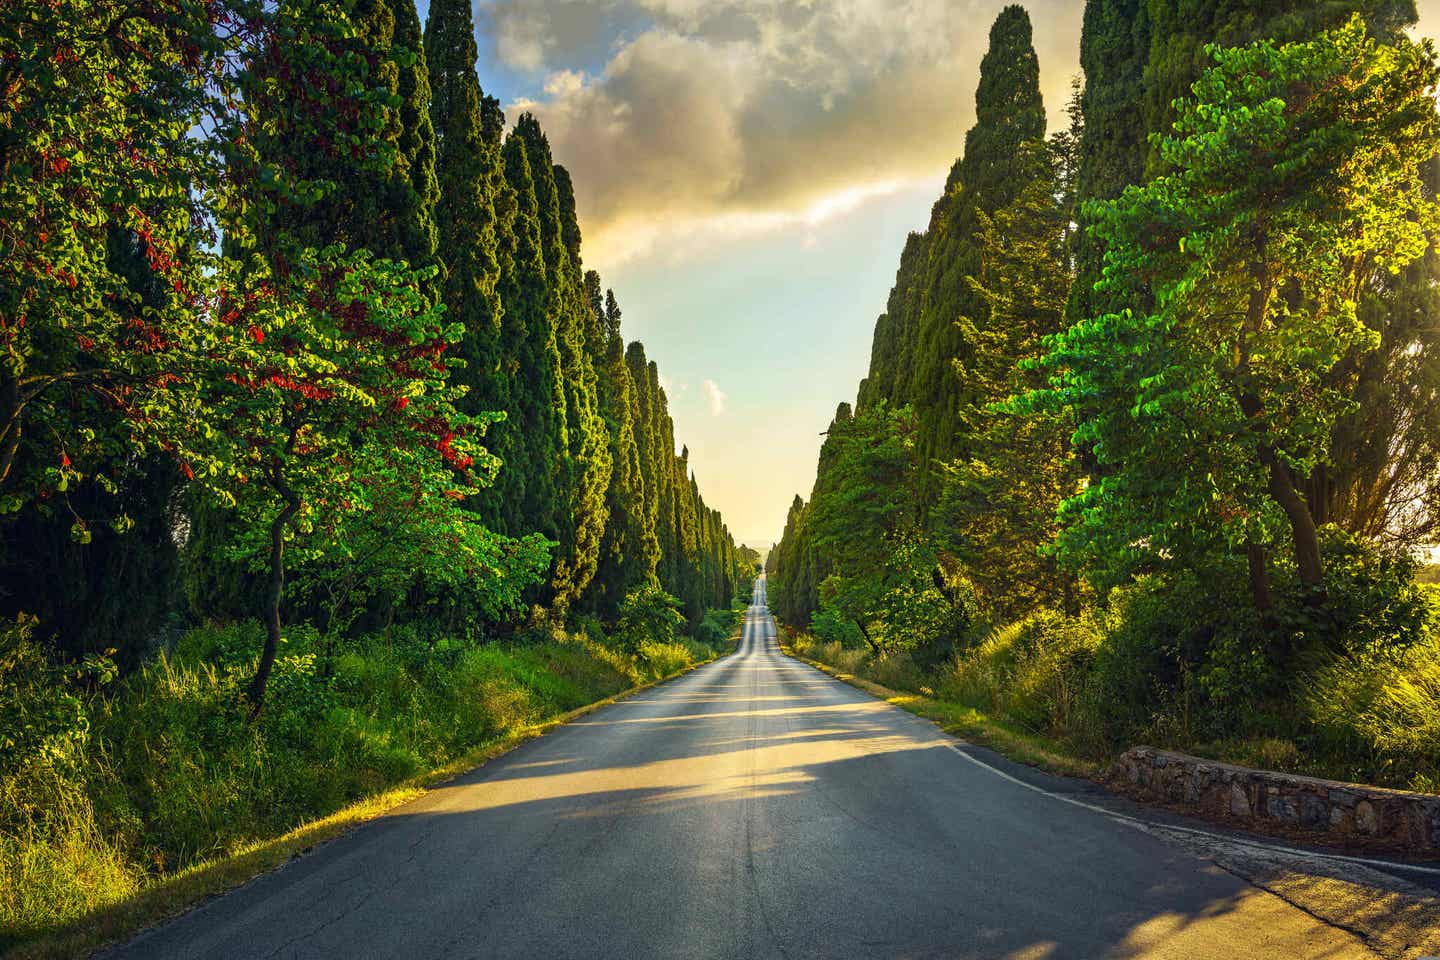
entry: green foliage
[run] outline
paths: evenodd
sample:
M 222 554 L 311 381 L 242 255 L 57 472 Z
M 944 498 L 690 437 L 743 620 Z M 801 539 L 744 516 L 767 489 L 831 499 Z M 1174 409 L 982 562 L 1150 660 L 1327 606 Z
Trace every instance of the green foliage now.
M 823 643 L 837 643 L 846 648 L 865 648 L 865 639 L 857 623 L 833 605 L 822 601 L 821 605 L 811 618 L 809 628 L 814 637 Z
M 224 11 L 209 4 L 68 0 L 8 12 L 0 28 L 0 81 L 7 93 L 0 108 L 0 517 L 34 504 L 65 520 L 76 542 L 89 542 L 91 524 L 108 521 L 121 531 L 130 523 L 122 505 L 113 501 L 127 458 L 162 449 L 185 452 L 197 412 L 193 379 L 182 374 L 206 351 L 209 335 L 196 307 L 214 257 L 199 245 L 213 223 L 213 206 L 203 187 L 212 183 L 218 143 L 186 135 L 194 118 L 234 87 L 220 66 L 226 51 L 214 28 Z M 157 279 L 155 283 L 135 283 L 136 259 Z M 84 498 L 70 499 L 84 477 L 95 483 Z M 139 256 L 114 257 L 117 244 Z
M 1023 8 L 1013 4 L 1002 11 L 990 30 L 990 45 L 982 61 L 976 96 L 976 124 L 967 132 L 964 153 L 951 172 L 943 197 L 937 203 L 927 235 L 927 253 L 912 368 L 909 392 L 895 402 L 914 404 L 920 432 L 923 506 L 927 509 L 934 503 L 938 478 L 932 466 L 969 453 L 959 435 L 961 412 L 981 388 L 971 382 L 972 362 L 980 349 L 965 327 L 985 328 L 990 305 L 971 282 L 981 274 L 983 257 L 978 239 L 986 217 L 1009 205 L 1028 183 L 1028 175 L 1014 176 L 1014 163 L 1026 144 L 1044 138 L 1045 113 L 1039 89 L 1039 64 L 1033 47 L 1030 18 Z
M 945 468 L 940 497 L 933 516 L 997 620 L 1013 618 L 1071 588 L 1068 580 L 1041 551 L 1055 537 L 1055 512 L 1061 500 L 1077 491 L 1079 476 L 1069 445 L 1071 417 L 1049 413 L 1020 417 L 1004 404 L 1010 397 L 1042 384 L 1030 363 L 1044 353 L 1043 341 L 1060 330 L 1070 281 L 1066 243 L 1070 219 L 1063 205 L 1061 182 L 1067 177 L 1046 145 L 1034 141 L 1023 145 L 1015 164 L 1015 179 L 1024 183 L 1013 202 L 991 216 L 981 215 L 977 244 L 983 264 L 971 287 L 986 304 L 982 321 L 963 316 L 957 324 L 973 350 L 963 375 L 969 386 L 953 423 L 964 454 Z
M 653 530 L 648 541 L 644 524 L 644 496 L 635 421 L 638 412 L 633 378 L 624 358 L 625 346 L 620 329 L 621 313 L 613 291 L 606 291 L 602 302 L 599 275 L 592 270 L 585 275 L 586 295 L 603 348 L 603 356 L 597 361 L 599 409 L 606 423 L 612 469 L 606 496 L 607 516 L 596 575 L 589 587 L 589 605 L 612 617 L 624 595 L 632 588 L 655 574 L 659 559 L 654 549 Z
M 727 647 L 732 637 L 736 632 L 743 614 L 743 608 L 733 606 L 726 608 L 717 608 L 708 610 L 703 618 L 693 631 L 693 637 L 696 642 L 718 651 Z
M 680 601 L 653 583 L 643 585 L 627 594 L 620 606 L 613 640 L 621 650 L 644 653 L 646 644 L 672 644 L 685 621 L 679 612 Z
M 1430 54 L 1414 45 L 1377 46 L 1358 23 L 1306 43 L 1218 50 L 1162 150 L 1175 171 L 1091 210 L 1107 243 L 1106 288 L 1151 291 L 1154 308 L 1086 318 L 1056 340 L 1046 363 L 1056 376 L 1054 388 L 1032 396 L 1032 407 L 1072 411 L 1080 421 L 1077 437 L 1105 468 L 1102 477 L 1063 506 L 1060 557 L 1090 567 L 1111 583 L 1144 565 L 1289 538 L 1305 582 L 1317 587 L 1321 575 L 1313 521 L 1294 480 L 1325 460 L 1327 440 L 1346 399 L 1326 378 L 1345 356 L 1375 347 L 1375 336 L 1357 317 L 1352 291 L 1367 275 L 1400 270 L 1424 251 L 1437 209 L 1424 195 L 1417 165 L 1435 150 L 1434 68 Z M 1255 585 L 1257 606 L 1265 606 L 1262 584 Z
M 35 619 L 24 615 L 0 629 L 0 777 L 8 777 L 27 763 L 71 764 L 89 740 L 89 722 L 76 688 L 83 679 L 103 683 L 114 678 L 114 665 L 102 656 L 91 655 L 78 665 L 68 667 L 55 663 L 33 637 Z

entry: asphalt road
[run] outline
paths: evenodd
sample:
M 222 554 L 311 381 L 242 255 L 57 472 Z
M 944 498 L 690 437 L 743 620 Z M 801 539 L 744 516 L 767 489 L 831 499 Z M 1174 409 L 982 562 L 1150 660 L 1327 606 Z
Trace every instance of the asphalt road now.
M 559 729 L 109 954 L 112 958 L 652 958 L 951 957 L 998 958 L 1340 958 L 1373 956 L 1360 941 L 1166 839 L 1015 783 L 967 759 L 933 726 L 788 658 L 779 652 L 761 581 L 736 654 Z

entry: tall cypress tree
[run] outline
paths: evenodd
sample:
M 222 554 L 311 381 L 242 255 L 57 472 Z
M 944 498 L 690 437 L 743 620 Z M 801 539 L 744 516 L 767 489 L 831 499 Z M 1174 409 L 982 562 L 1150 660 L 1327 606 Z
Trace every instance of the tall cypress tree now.
M 1079 228 L 1074 251 L 1076 274 L 1066 310 L 1072 320 L 1092 315 L 1103 302 L 1093 288 L 1099 279 L 1104 254 L 1083 206 L 1089 201 L 1114 199 L 1129 184 L 1139 182 L 1143 175 L 1147 132 L 1141 103 L 1144 95 L 1143 78 L 1150 48 L 1148 0 L 1087 0 L 1082 29 L 1080 59 L 1085 78 L 1082 100 L 1083 130 L 1080 140 L 1080 162 L 1075 184 Z
M 964 372 L 974 350 L 966 341 L 965 327 L 984 326 L 988 306 L 970 281 L 981 272 L 980 247 L 976 239 L 985 218 L 1012 201 L 1020 185 L 1010 176 L 1014 160 L 1026 143 L 1044 137 L 1045 117 L 1029 16 L 1021 6 L 1006 6 L 991 28 L 989 49 L 982 61 L 976 97 L 976 123 L 967 134 L 964 155 L 953 170 L 931 234 L 925 296 L 918 332 L 918 348 L 911 394 L 921 424 L 922 491 L 925 504 L 933 503 L 937 476 L 934 464 L 954 458 L 958 453 L 956 420 L 961 408 L 976 392 L 966 382 Z
M 599 559 L 600 543 L 606 521 L 605 491 L 611 470 L 607 432 L 596 403 L 597 378 L 593 356 L 601 350 L 586 337 L 594 326 L 584 295 L 579 255 L 580 235 L 569 177 L 553 164 L 548 141 L 535 118 L 529 113 L 521 115 L 510 138 L 523 141 L 534 187 L 546 281 L 547 303 L 559 356 L 562 415 L 555 420 L 566 427 L 560 438 L 567 455 L 560 461 L 557 482 L 560 549 L 552 582 L 555 603 L 562 608 L 577 599 L 594 575 Z M 563 181 L 568 188 L 562 192 L 556 182 Z
M 415 205 L 416 214 L 403 220 L 401 241 L 411 266 L 422 267 L 437 265 L 436 255 L 438 235 L 435 217 L 439 196 L 436 168 L 436 144 L 430 109 L 432 97 L 428 65 L 419 17 L 413 0 L 392 0 L 394 13 L 393 52 L 398 64 L 397 94 L 400 98 L 400 134 L 398 142 L 398 165 L 407 178 L 407 195 Z
M 454 376 L 470 388 L 461 403 L 465 412 L 511 409 L 511 374 L 504 361 L 501 337 L 503 310 L 497 287 L 501 271 L 499 208 L 504 184 L 497 138 L 486 138 L 486 101 L 475 73 L 477 52 L 468 0 L 433 0 L 423 38 L 428 66 L 429 118 L 437 146 L 437 231 L 445 270 L 439 288 L 449 316 L 466 327 L 459 351 L 467 365 Z M 503 463 L 497 483 L 480 491 L 476 506 L 486 521 L 501 531 L 518 534 L 529 529 L 515 510 L 515 495 L 524 478 L 523 460 L 515 442 L 518 432 L 514 423 L 502 422 L 491 429 L 493 451 Z
M 513 372 L 509 413 L 514 422 L 506 432 L 513 437 L 516 473 L 511 489 L 516 495 L 517 521 L 560 542 L 570 523 L 562 515 L 565 506 L 561 494 L 562 468 L 568 454 L 565 401 L 560 351 L 551 317 L 536 193 L 524 140 L 512 134 L 504 143 L 502 154 L 509 193 L 513 200 L 514 215 L 506 236 L 499 288 L 504 309 L 505 362 Z
M 901 257 L 894 284 L 887 299 L 886 310 L 877 320 L 873 336 L 869 370 L 859 389 L 856 408 L 868 407 L 882 400 L 897 403 L 904 388 L 903 380 L 913 364 L 915 332 L 917 326 L 920 300 L 916 288 L 921 269 L 927 257 L 927 234 L 913 232 L 908 235 Z
M 659 535 L 659 485 L 654 457 L 655 443 L 655 431 L 653 383 L 650 376 L 651 366 L 646 357 L 643 344 L 633 341 L 625 350 L 625 362 L 633 389 L 632 419 L 639 467 L 639 485 L 644 499 L 638 515 L 643 554 L 646 560 L 646 580 L 657 580 L 663 555 Z
M 599 567 L 589 589 L 590 606 L 605 616 L 612 616 L 627 592 L 649 579 L 659 558 L 650 552 L 644 528 L 645 500 L 634 417 L 636 409 L 635 388 L 625 356 L 625 347 L 620 328 L 621 312 L 612 290 L 601 300 L 599 275 L 592 270 L 585 275 L 587 296 L 598 324 L 603 324 L 605 343 L 604 363 L 599 367 L 599 395 L 601 411 L 608 429 L 612 469 L 606 496 L 608 517 L 601 546 Z

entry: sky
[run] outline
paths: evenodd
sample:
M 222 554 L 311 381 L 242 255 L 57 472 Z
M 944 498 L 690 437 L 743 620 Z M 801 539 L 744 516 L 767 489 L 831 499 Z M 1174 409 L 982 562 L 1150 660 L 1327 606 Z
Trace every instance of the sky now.
M 779 538 L 792 497 L 809 495 L 822 436 L 840 401 L 853 401 L 907 232 L 922 229 L 973 117 L 974 90 L 991 23 L 1005 4 L 999 0 L 475 0 L 480 82 L 486 93 L 498 97 L 511 121 L 527 110 L 536 115 L 575 182 L 585 261 L 617 293 L 626 337 L 642 341 L 662 372 L 679 443 L 685 444 L 706 501 L 721 511 L 735 539 L 761 547 Z M 1051 130 L 1062 125 L 1071 79 L 1076 75 L 1083 0 L 1029 0 Z M 1440 0 L 1419 0 L 1422 35 L 1440 35 Z

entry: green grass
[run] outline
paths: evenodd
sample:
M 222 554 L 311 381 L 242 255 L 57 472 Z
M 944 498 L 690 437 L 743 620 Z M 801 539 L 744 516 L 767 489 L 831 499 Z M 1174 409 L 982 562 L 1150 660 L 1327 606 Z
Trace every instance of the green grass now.
M 1100 774 L 1104 764 L 1097 759 L 1081 756 L 1061 740 L 1027 728 L 1012 718 L 990 714 L 974 706 L 937 695 L 933 687 L 921 685 L 916 689 L 897 689 L 870 678 L 876 675 L 910 677 L 916 676 L 913 666 L 906 666 L 903 657 L 888 666 L 878 663 L 868 651 L 842 647 L 837 643 L 817 643 L 806 634 L 792 634 L 785 645 L 786 652 L 845 682 L 907 711 L 934 722 L 943 730 L 966 740 L 990 747 L 1012 758 L 1062 775 L 1091 777 Z
M 69 727 L 47 733 L 26 761 L 0 770 L 0 948 L 24 957 L 74 956 L 177 912 L 200 898 L 219 892 L 363 821 L 573 715 L 714 657 L 714 647 L 689 641 L 662 644 L 633 658 L 597 642 L 558 631 L 526 644 L 473 646 L 440 640 L 433 643 L 400 633 L 356 641 L 322 664 L 315 636 L 292 630 L 276 668 L 263 717 L 251 722 L 240 692 L 254 662 L 242 654 L 259 646 L 254 624 L 192 631 L 172 651 L 101 693 L 83 697 L 83 714 Z M 36 724 L 55 712 L 40 702 L 23 714 Z

